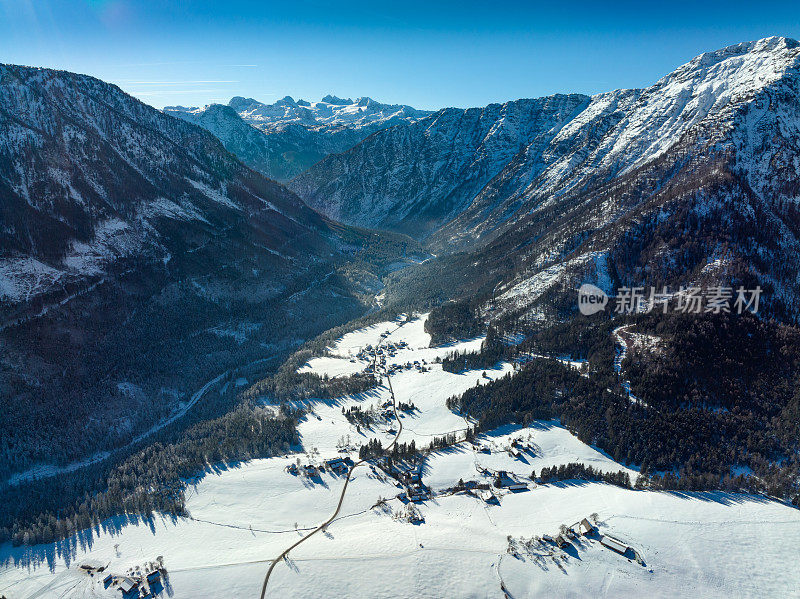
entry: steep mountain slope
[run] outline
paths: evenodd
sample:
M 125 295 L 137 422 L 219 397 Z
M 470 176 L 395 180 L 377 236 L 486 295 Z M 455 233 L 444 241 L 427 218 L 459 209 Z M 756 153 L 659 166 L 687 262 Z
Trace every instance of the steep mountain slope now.
M 651 479 L 656 488 L 749 490 L 800 502 L 798 428 L 800 367 L 798 313 L 800 298 L 800 211 L 797 200 L 800 169 L 800 47 L 794 40 L 771 38 L 704 54 L 646 90 L 618 92 L 593 99 L 586 112 L 563 128 L 543 156 L 542 170 L 521 151 L 461 216 L 433 236 L 432 245 L 451 249 L 469 244 L 469 251 L 453 253 L 398 275 L 387 296 L 413 296 L 434 304 L 454 294 L 459 301 L 436 308 L 429 320 L 445 337 L 487 328 L 490 334 L 481 354 L 459 356 L 443 366 L 454 369 L 487 368 L 510 356 L 527 365 L 509 384 L 485 386 L 452 406 L 493 425 L 556 417 L 578 435 L 628 465 L 663 473 Z M 588 317 L 579 312 L 576 289 L 588 282 L 612 295 L 605 310 Z M 639 288 L 643 302 L 635 309 L 625 305 L 623 288 Z M 744 288 L 745 303 L 760 286 L 759 304 L 737 308 L 738 287 Z M 680 302 L 680 287 L 698 289 L 698 303 Z M 568 372 L 572 379 L 551 394 L 541 393 L 546 381 L 563 381 Z
M 584 108 L 589 100 L 586 96 L 570 95 L 494 104 L 482 109 L 446 109 L 407 127 L 390 129 L 377 133 L 343 154 L 330 156 L 293 180 L 289 185 L 312 206 L 338 220 L 399 230 L 422 238 L 465 209 L 481 189 L 523 148 L 545 148 L 563 126 Z
M 592 145 L 585 158 L 568 168 L 563 157 L 517 195 L 502 200 L 488 190 L 442 234 L 442 239 L 462 225 L 461 235 L 472 236 L 503 231 L 488 251 L 504 254 L 513 244 L 536 238 L 536 243 L 515 254 L 520 270 L 507 294 L 518 310 L 548 286 L 567 285 L 587 276 L 605 284 L 646 285 L 704 283 L 761 285 L 765 290 L 765 308 L 785 320 L 796 321 L 796 303 L 800 295 L 800 279 L 794 265 L 800 253 L 800 211 L 797 204 L 800 173 L 800 48 L 794 40 L 772 38 L 705 54 L 660 81 L 655 87 L 638 94 L 623 119 Z M 571 125 L 562 131 L 563 143 L 574 147 L 576 129 Z M 507 171 L 510 180 L 523 169 L 515 165 Z
M 416 123 L 406 131 L 384 130 L 340 156 L 328 157 L 291 182 L 291 187 L 311 205 L 346 222 L 354 222 L 366 213 L 369 223 L 409 231 L 422 237 L 431 231 L 431 215 L 444 225 L 428 242 L 438 254 L 477 246 L 510 229 L 533 210 L 600 187 L 661 160 L 672 151 L 672 173 L 693 158 L 699 165 L 723 155 L 731 172 L 744 175 L 746 184 L 764 198 L 775 192 L 786 201 L 796 196 L 797 91 L 798 49 L 796 41 L 777 37 L 736 45 L 698 57 L 644 90 L 618 90 L 588 98 L 571 96 L 573 104 L 541 129 L 530 127 L 532 116 L 524 113 L 520 123 L 505 113 L 513 106 L 528 106 L 558 98 L 508 103 L 502 111 L 490 106 L 484 111 L 498 122 L 496 127 L 486 127 L 482 119 L 448 118 L 449 109 Z M 476 159 L 453 165 L 451 156 L 463 148 L 465 139 L 480 139 Z M 457 174 L 450 183 L 445 177 L 454 170 Z M 442 165 L 442 177 L 437 168 L 424 165 Z M 481 113 L 474 108 L 463 115 Z
M 408 106 L 381 104 L 369 98 L 360 98 L 355 101 L 326 96 L 322 101 L 312 103 L 301 100 L 295 101 L 288 96 L 271 105 L 240 97 L 232 98 L 228 106 L 214 104 L 201 108 L 188 108 L 179 106 L 165 107 L 164 112 L 202 126 L 218 137 L 228 149 L 249 166 L 276 180 L 287 181 L 329 154 L 343 152 L 374 132 L 391 126 L 412 123 L 430 114 L 430 111 L 417 110 Z
M 243 166 L 209 132 L 164 114 L 93 78 L 59 71 L 2 65 L 0 69 L 0 314 L 0 394 L 3 398 L 0 441 L 0 479 L 43 462 L 66 462 L 96 451 L 126 444 L 153 424 L 174 414 L 202 384 L 234 366 L 285 352 L 299 341 L 363 310 L 336 267 L 359 248 L 361 233 L 332 225 L 283 187 Z M 71 417 L 60 418 L 66 408 Z
M 482 191 L 468 209 L 438 236 L 441 244 L 471 240 L 503 227 L 508 219 L 522 207 L 528 210 L 542 202 L 555 201 L 575 190 L 588 189 L 625 175 L 672 152 L 701 163 L 724 155 L 732 170 L 745 176 L 746 182 L 760 195 L 776 192 L 792 198 L 792 183 L 783 191 L 780 179 L 796 180 L 796 171 L 785 165 L 798 143 L 797 77 L 800 70 L 800 51 L 796 41 L 777 37 L 737 45 L 704 54 L 682 66 L 645 90 L 623 90 L 595 96 L 585 110 L 565 127 L 542 154 L 520 153 L 487 188 Z

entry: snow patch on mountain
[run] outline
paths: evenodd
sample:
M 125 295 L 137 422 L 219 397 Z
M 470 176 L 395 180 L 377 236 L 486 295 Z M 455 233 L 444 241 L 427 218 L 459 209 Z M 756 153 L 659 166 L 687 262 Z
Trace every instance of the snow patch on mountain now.
M 20 258 L 0 260 L 0 298 L 14 302 L 25 301 L 56 284 L 65 273 L 31 257 Z

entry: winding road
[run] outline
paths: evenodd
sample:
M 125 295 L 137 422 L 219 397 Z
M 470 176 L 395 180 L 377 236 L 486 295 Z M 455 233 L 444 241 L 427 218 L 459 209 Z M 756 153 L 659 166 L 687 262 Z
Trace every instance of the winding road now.
M 265 599 L 267 587 L 270 577 L 276 565 L 287 557 L 291 551 L 320 531 L 325 530 L 327 526 L 337 518 L 341 509 L 349 483 L 356 468 L 368 462 L 370 458 L 357 461 L 349 470 L 336 508 L 332 515 L 323 523 L 286 549 L 276 558 L 272 561 L 263 582 L 260 598 Z M 395 419 L 398 423 L 398 430 L 392 442 L 384 450 L 391 451 L 396 444 L 403 429 L 403 423 L 397 410 L 397 404 L 390 377 L 387 371 L 384 371 L 388 386 L 391 395 Z M 377 363 L 378 351 L 383 343 L 395 332 L 401 328 L 401 323 L 377 344 L 374 351 L 373 362 L 374 371 L 377 371 Z

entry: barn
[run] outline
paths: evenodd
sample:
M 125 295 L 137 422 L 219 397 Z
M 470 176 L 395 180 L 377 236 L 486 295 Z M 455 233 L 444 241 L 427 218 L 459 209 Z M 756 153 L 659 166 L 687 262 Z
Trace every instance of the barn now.
M 599 542 L 606 547 L 622 555 L 623 555 L 629 550 L 628 546 L 624 544 L 619 540 L 614 538 L 607 535 L 603 535 Z

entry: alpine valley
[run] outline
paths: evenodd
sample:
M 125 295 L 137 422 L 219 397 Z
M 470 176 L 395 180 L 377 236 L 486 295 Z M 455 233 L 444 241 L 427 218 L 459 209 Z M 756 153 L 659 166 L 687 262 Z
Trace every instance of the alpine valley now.
M 775 36 L 702 54 L 646 88 L 515 100 L 483 107 L 430 110 L 330 95 L 317 102 L 284 98 L 271 105 L 238 96 L 224 104 L 156 109 L 93 77 L 40 68 L 0 66 L 0 597 L 250 597 L 394 597 L 789 597 L 800 587 L 796 561 L 800 520 L 800 43 Z M 610 303 L 589 316 L 579 310 L 577 289 L 590 283 Z M 721 302 L 686 311 L 686 289 L 715 290 Z M 622 290 L 641 290 L 641 301 L 625 311 Z M 757 290 L 757 302 L 741 310 L 744 291 Z

